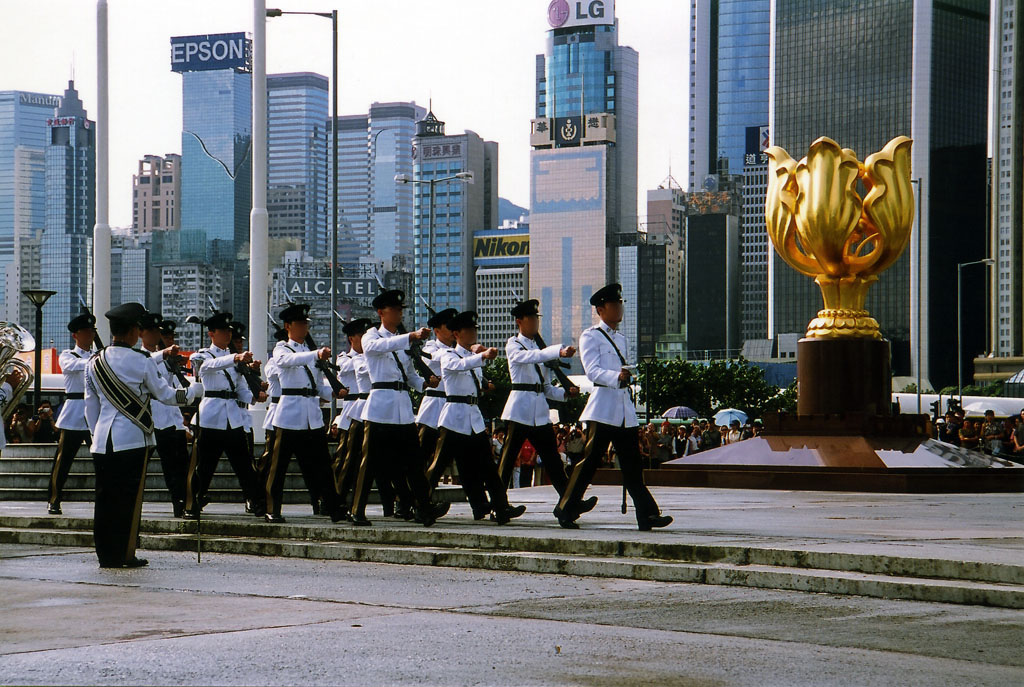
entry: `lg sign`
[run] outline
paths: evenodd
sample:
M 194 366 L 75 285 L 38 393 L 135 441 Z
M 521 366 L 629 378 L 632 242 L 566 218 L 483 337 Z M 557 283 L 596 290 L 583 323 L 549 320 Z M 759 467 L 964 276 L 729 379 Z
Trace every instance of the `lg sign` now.
M 548 23 L 553 28 L 563 28 L 577 26 L 614 23 L 614 0 L 553 0 L 548 4 Z
M 233 69 L 250 70 L 251 41 L 246 38 L 244 33 L 171 37 L 172 72 L 184 72 L 206 70 Z

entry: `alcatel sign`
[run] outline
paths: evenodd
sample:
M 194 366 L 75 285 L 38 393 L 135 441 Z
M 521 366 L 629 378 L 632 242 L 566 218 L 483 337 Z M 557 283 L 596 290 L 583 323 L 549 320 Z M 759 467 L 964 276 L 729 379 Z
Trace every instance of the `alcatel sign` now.
M 553 0 L 548 5 L 547 14 L 549 26 L 554 29 L 591 25 L 606 24 L 610 25 L 615 23 L 614 0 Z
M 179 72 L 232 69 L 243 71 L 251 71 L 251 42 L 243 32 L 236 33 L 175 37 L 171 37 L 171 53 L 172 71 Z

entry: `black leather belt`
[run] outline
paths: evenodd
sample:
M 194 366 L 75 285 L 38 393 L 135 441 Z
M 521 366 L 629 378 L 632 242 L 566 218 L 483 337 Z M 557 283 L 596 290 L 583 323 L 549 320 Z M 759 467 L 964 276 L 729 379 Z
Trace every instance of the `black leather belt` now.
M 536 384 L 516 383 L 512 384 L 512 391 L 526 391 L 538 393 L 544 393 L 545 389 L 544 385 Z
M 278 403 L 280 400 L 280 396 L 271 396 L 270 399 L 271 403 Z
M 478 397 L 470 395 L 462 396 L 456 396 L 450 395 L 446 397 L 448 403 L 458 403 L 472 405 L 478 405 Z
M 291 396 L 310 397 L 319 396 L 318 391 L 310 388 L 282 388 L 282 396 Z
M 400 381 L 396 381 L 392 382 L 378 382 L 372 383 L 372 389 L 385 389 L 399 391 L 408 391 L 409 389 L 408 385 Z
M 229 390 L 204 390 L 204 397 L 209 398 L 233 400 L 236 399 L 236 393 Z
M 349 394 L 344 397 L 343 401 L 349 401 L 364 400 L 369 397 L 369 393 L 359 393 L 355 394 Z
M 442 398 L 446 398 L 445 392 L 437 389 L 428 389 L 424 392 L 424 396 Z
M 66 400 L 84 400 L 85 396 L 84 392 L 70 392 L 66 394 Z

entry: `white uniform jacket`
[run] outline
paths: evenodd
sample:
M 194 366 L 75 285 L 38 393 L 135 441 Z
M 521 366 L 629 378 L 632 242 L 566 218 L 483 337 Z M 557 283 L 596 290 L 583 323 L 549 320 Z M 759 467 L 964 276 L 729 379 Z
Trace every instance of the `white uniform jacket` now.
M 341 431 L 346 431 L 351 423 L 351 409 L 357 403 L 357 399 L 353 398 L 357 395 L 356 384 L 355 359 L 357 355 L 353 349 L 337 355 L 336 364 L 339 370 L 337 380 L 350 391 L 341 402 L 339 413 L 334 423 Z
M 533 339 L 518 334 L 509 339 L 505 348 L 511 382 L 515 384 L 540 385 L 536 391 L 516 390 L 511 391 L 501 417 L 504 420 L 532 426 L 540 426 L 551 424 L 547 399 L 561 401 L 565 399 L 566 391 L 560 387 L 554 387 L 551 383 L 551 372 L 542 363 L 558 359 L 561 349 L 561 345 L 551 345 L 541 350 Z
M 214 346 L 198 350 L 191 357 L 192 367 L 206 392 L 217 394 L 229 394 L 232 398 L 213 398 L 205 394 L 198 408 L 199 428 L 227 430 L 246 427 L 246 422 L 243 416 L 249 414 L 245 408 L 239 406 L 239 402 L 247 404 L 252 402 L 252 393 L 245 381 L 235 368 L 234 355 L 231 351 Z
M 441 355 L 441 364 L 442 380 L 447 397 L 472 397 L 477 402 L 467 403 L 447 401 L 440 415 L 439 426 L 466 435 L 481 433 L 486 427 L 478 404 L 479 398 L 478 389 L 482 389 L 484 384 L 480 370 L 484 367 L 486 361 L 481 354 L 474 354 L 458 344 L 455 348 L 445 350 Z
M 88 430 L 85 414 L 85 403 L 84 399 L 85 383 L 85 370 L 92 353 L 81 348 L 76 345 L 73 349 L 62 351 L 59 357 L 59 362 L 62 372 L 64 387 L 68 395 L 61 408 L 55 424 L 58 429 L 81 431 Z
M 443 384 L 436 389 L 426 389 L 421 401 L 416 419 L 417 424 L 424 425 L 434 429 L 438 429 L 440 416 L 445 404 Z M 423 351 L 430 354 L 430 360 L 425 362 L 437 378 L 442 377 L 441 362 L 441 357 L 444 352 L 452 350 L 452 348 L 435 339 L 424 344 Z
M 317 429 L 324 427 L 323 414 L 320 408 L 320 399 L 331 400 L 332 390 L 320 371 L 315 367 L 318 351 L 312 350 L 303 342 L 290 341 L 278 342 L 273 353 L 273 359 L 277 368 L 281 389 L 281 396 L 274 413 L 273 426 L 280 429 L 297 430 Z
M 155 400 L 150 404 L 156 430 L 173 427 L 177 429 L 184 430 L 183 416 L 179 407 Z M 158 375 L 172 388 L 183 388 L 180 382 L 170 370 L 161 350 L 151 353 L 151 358 L 157 366 Z
M 633 427 L 638 425 L 635 407 L 629 395 L 628 386 L 621 386 L 618 378 L 623 365 L 616 348 L 624 356 L 627 349 L 626 337 L 603 322 L 581 333 L 579 350 L 586 376 L 595 386 L 580 417 L 581 421 L 593 421 L 619 427 Z M 614 347 L 606 335 L 614 342 Z
M 424 387 L 424 381 L 416 371 L 408 352 L 410 341 L 408 334 L 399 335 L 391 332 L 382 325 L 366 332 L 362 339 L 364 354 L 372 384 L 389 384 L 404 383 L 409 387 L 421 392 Z M 362 420 L 371 422 L 391 424 L 412 424 L 415 420 L 409 391 L 389 388 L 371 388 L 370 394 L 363 407 Z
M 273 418 L 281 392 L 281 388 L 279 375 L 279 371 L 272 357 L 263 367 L 268 385 L 267 393 L 269 398 L 268 406 L 262 426 L 264 430 L 273 431 Z
M 98 381 L 94 379 L 93 360 L 86 371 L 86 385 L 85 396 L 87 421 L 93 438 L 90 452 L 104 454 L 108 451 L 108 437 L 114 451 L 131 450 L 155 445 L 155 434 L 145 432 L 114 406 L 105 396 Z M 188 390 L 171 388 L 160 376 L 156 364 L 146 352 L 124 346 L 113 345 L 106 348 L 102 355 L 117 378 L 145 403 L 152 398 L 168 404 L 185 405 L 195 399 L 203 388 L 197 384 L 191 384 Z

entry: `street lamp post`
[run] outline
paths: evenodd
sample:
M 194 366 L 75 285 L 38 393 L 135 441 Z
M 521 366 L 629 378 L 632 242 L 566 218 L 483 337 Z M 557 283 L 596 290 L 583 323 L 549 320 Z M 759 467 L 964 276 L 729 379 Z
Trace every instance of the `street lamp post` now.
M 958 379 L 958 398 L 962 403 L 962 290 L 961 286 L 962 274 L 962 269 L 967 266 L 982 264 L 989 265 L 993 265 L 996 261 L 990 258 L 957 264 L 957 357 Z
M 429 213 L 428 236 L 428 264 L 426 273 L 427 283 L 427 301 L 434 307 L 438 307 L 433 302 L 433 267 L 435 211 L 435 185 L 442 182 L 457 181 L 464 183 L 474 183 L 474 177 L 472 172 L 461 172 L 449 176 L 433 179 L 414 179 L 405 174 L 399 174 L 394 177 L 395 182 L 401 184 L 429 184 Z
M 330 302 L 331 313 L 329 317 L 330 329 L 329 341 L 332 353 L 336 354 L 338 343 L 338 323 L 334 314 L 338 309 L 337 280 L 338 274 L 338 237 L 339 215 L 338 184 L 338 164 L 339 156 L 337 124 L 338 118 L 338 14 L 336 9 L 329 12 L 285 11 L 278 9 L 266 9 L 266 16 L 270 18 L 286 15 L 306 15 L 332 19 L 332 118 L 331 122 L 332 146 L 332 219 L 330 237 L 330 289 L 331 293 Z M 331 399 L 331 418 L 336 414 L 337 400 Z
M 916 376 L 916 391 L 917 413 L 922 414 L 922 332 L 921 297 L 922 287 L 921 283 L 922 267 L 921 205 L 922 185 L 922 178 L 911 179 L 911 183 L 917 186 L 916 193 L 917 211 L 915 215 L 916 224 L 915 231 L 916 273 L 916 285 L 917 285 L 915 322 Z
M 42 308 L 49 298 L 54 295 L 56 291 L 33 289 L 26 289 L 21 292 L 32 302 L 36 309 L 35 332 L 35 350 L 34 385 L 35 407 L 39 407 L 41 403 L 42 333 Z

